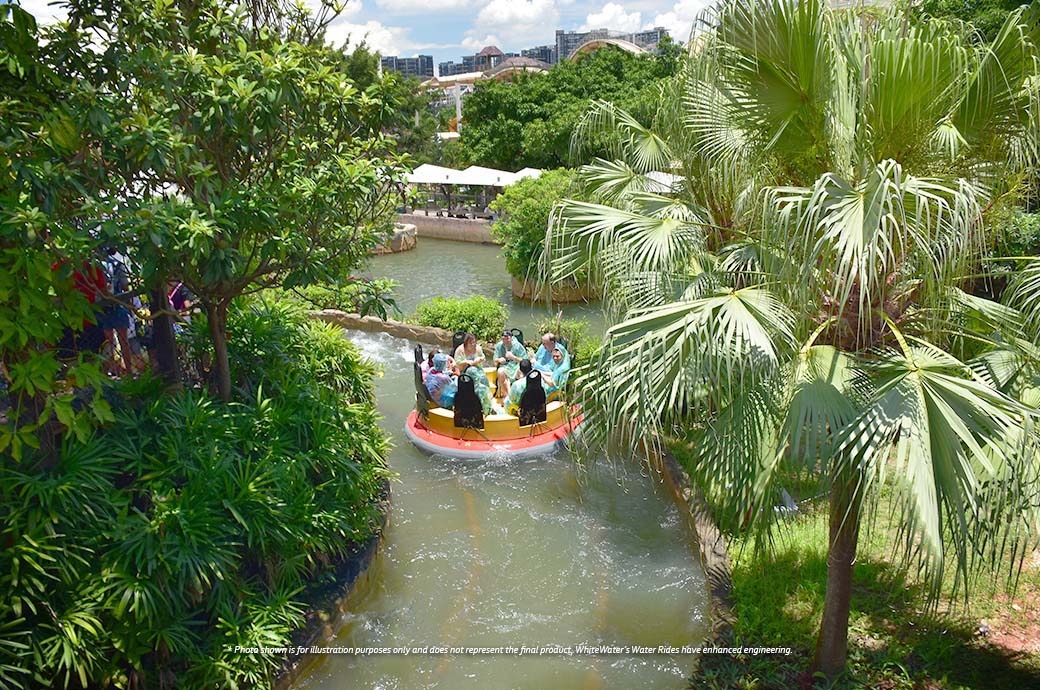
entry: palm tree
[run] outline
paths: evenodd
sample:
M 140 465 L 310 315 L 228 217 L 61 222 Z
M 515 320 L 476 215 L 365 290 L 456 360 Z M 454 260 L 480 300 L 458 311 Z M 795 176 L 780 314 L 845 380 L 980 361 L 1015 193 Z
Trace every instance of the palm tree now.
M 681 77 L 663 91 L 657 121 L 649 128 L 607 103 L 594 106 L 575 136 L 614 132 L 617 160 L 597 160 L 581 170 L 593 202 L 564 202 L 547 232 L 545 271 L 555 281 L 586 271 L 601 281 L 615 319 L 598 358 L 578 380 L 594 441 L 635 444 L 676 432 L 694 436 L 699 479 L 738 525 L 768 527 L 781 480 L 798 473 L 818 478 L 829 495 L 830 537 L 826 594 L 813 667 L 831 676 L 845 667 L 852 570 L 861 522 L 876 509 L 880 487 L 890 486 L 902 511 L 904 552 L 938 583 L 951 566 L 961 581 L 1040 530 L 1039 471 L 1035 410 L 1022 402 L 1022 391 L 1035 391 L 1036 320 L 962 290 L 986 247 L 985 213 L 1014 199 L 1038 159 L 1038 8 L 1013 13 L 993 43 L 981 46 L 965 27 L 933 21 L 916 25 L 898 10 L 830 10 L 819 0 L 733 0 L 703 17 Z M 1040 315 L 1040 267 L 1015 287 L 1020 302 Z

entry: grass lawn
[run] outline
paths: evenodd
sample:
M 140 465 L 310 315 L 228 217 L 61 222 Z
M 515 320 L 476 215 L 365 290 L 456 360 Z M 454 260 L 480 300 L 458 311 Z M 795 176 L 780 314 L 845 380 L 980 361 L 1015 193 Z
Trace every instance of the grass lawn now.
M 1026 562 L 1014 594 L 1008 594 L 1004 575 L 975 582 L 970 602 L 947 596 L 929 607 L 927 587 L 912 571 L 903 570 L 892 550 L 899 526 L 884 518 L 865 526 L 860 538 L 851 606 L 849 664 L 846 675 L 826 687 L 886 689 L 906 688 L 935 689 L 1021 690 L 1040 687 L 1040 552 L 1034 551 Z M 705 655 L 690 684 L 694 688 L 794 688 L 812 685 L 806 674 L 811 658 L 824 600 L 827 535 L 825 498 L 803 503 L 800 513 L 781 522 L 771 554 L 739 536 L 727 535 L 732 566 L 735 646 L 792 647 L 790 656 Z M 898 516 L 883 497 L 877 514 Z

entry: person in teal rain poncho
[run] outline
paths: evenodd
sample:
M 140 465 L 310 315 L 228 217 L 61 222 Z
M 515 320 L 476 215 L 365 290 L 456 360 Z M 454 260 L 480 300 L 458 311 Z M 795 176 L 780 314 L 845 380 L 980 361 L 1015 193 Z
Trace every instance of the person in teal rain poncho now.
M 498 370 L 496 395 L 503 400 L 509 393 L 509 387 L 516 377 L 520 363 L 528 354 L 523 344 L 513 338 L 513 334 L 508 330 L 502 332 L 501 341 L 496 344 L 493 355 L 494 362 Z
M 519 378 L 512 383 L 506 405 L 506 410 L 508 414 L 518 415 L 520 401 L 525 391 L 528 382 L 526 376 L 531 372 L 533 368 L 531 360 L 525 359 L 519 364 L 519 370 L 520 374 Z M 544 382 L 542 387 L 545 388 Z
M 552 351 L 552 361 L 547 371 L 542 371 L 543 381 L 547 395 L 557 392 L 565 385 L 571 368 L 570 357 L 563 345 L 557 343 Z
M 481 403 L 484 414 L 498 413 L 500 410 L 495 406 L 493 397 L 488 379 L 482 367 L 468 364 L 464 361 L 459 366 L 460 374 L 464 373 L 470 376 L 474 382 L 474 390 Z

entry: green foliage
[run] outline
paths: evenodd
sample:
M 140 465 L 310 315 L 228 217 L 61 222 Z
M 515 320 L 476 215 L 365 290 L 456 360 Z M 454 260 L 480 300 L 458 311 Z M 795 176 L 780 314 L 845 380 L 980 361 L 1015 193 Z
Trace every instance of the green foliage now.
M 101 44 L 90 78 L 106 77 L 94 87 L 122 95 L 129 109 L 112 114 L 108 145 L 116 149 L 123 180 L 120 205 L 101 225 L 101 233 L 121 246 L 129 245 L 146 281 L 183 280 L 208 311 L 214 349 L 215 382 L 225 400 L 229 394 L 223 323 L 228 304 L 237 295 L 263 287 L 304 285 L 346 275 L 364 259 L 376 240 L 391 229 L 401 161 L 383 130 L 392 128 L 401 90 L 392 79 L 371 82 L 363 90 L 347 79 L 346 57 L 312 39 L 314 21 L 304 13 L 282 13 L 278 3 L 245 4 L 226 8 L 224 3 L 207 0 L 200 5 L 121 3 L 99 17 L 92 2 L 76 3 L 69 10 L 73 22 L 89 22 L 94 41 Z M 279 16 L 279 23 L 267 22 L 266 9 Z
M 1015 601 L 1027 602 L 1040 586 L 1040 568 L 1023 571 L 1016 596 L 1009 599 L 999 583 L 983 583 L 981 595 L 970 602 L 946 599 L 938 611 L 930 604 L 927 583 L 902 569 L 890 544 L 899 537 L 900 523 L 888 518 L 898 511 L 888 490 L 882 496 L 878 519 L 865 528 L 857 551 L 850 620 L 850 655 L 848 672 L 822 687 L 849 690 L 876 688 L 928 688 L 956 690 L 1013 690 L 1036 681 L 1040 660 L 1002 652 L 978 636 L 979 620 L 993 621 Z M 791 647 L 792 655 L 704 655 L 699 661 L 689 687 L 716 690 L 740 687 L 781 688 L 796 687 L 811 656 L 825 596 L 828 532 L 825 506 L 816 483 L 805 483 L 792 476 L 784 483 L 799 504 L 799 513 L 785 517 L 771 543 L 756 543 L 752 534 L 738 527 L 725 534 L 732 572 L 733 634 L 735 645 Z M 693 447 L 673 441 L 668 447 L 688 472 L 696 472 L 697 454 Z
M 1040 255 L 1040 213 L 1027 213 L 1020 209 L 1012 209 L 994 223 L 994 230 L 999 233 L 995 253 L 999 256 L 1013 257 L 1034 256 Z
M 547 332 L 552 332 L 557 336 L 558 340 L 562 340 L 571 356 L 572 366 L 584 365 L 593 361 L 599 344 L 589 333 L 590 327 L 589 323 L 583 319 L 564 319 L 560 311 L 556 316 L 543 319 L 535 325 L 536 334 L 531 337 L 532 343 L 537 346 L 537 338 Z
M 520 75 L 512 81 L 500 82 L 492 80 L 481 82 L 463 105 L 463 125 L 460 140 L 467 151 L 466 159 L 475 164 L 511 170 L 527 167 L 556 168 L 570 164 L 570 138 L 577 123 L 593 99 L 613 100 L 635 112 L 651 114 L 659 82 L 674 73 L 677 63 L 674 57 L 663 59 L 652 56 L 636 56 L 609 46 L 578 59 L 563 61 L 546 73 Z
M 499 301 L 483 296 L 472 296 L 464 298 L 435 297 L 419 304 L 409 320 L 420 325 L 439 327 L 452 332 L 460 330 L 474 333 L 478 339 L 486 343 L 496 342 L 507 322 L 509 314 L 508 309 Z
M 304 623 L 302 594 L 309 580 L 370 535 L 380 519 L 376 504 L 386 480 L 385 441 L 377 425 L 370 384 L 373 370 L 337 329 L 308 321 L 292 307 L 255 303 L 231 313 L 232 352 L 243 402 L 226 405 L 196 391 L 164 396 L 155 380 L 130 381 L 109 391 L 117 419 L 83 442 L 68 439 L 56 464 L 36 455 L 0 466 L 0 585 L 6 594 L 0 605 L 0 677 L 5 687 L 66 685 L 158 687 L 174 681 L 183 688 L 267 685 L 280 660 L 277 655 L 243 653 L 235 648 L 287 646 L 290 633 Z
M 433 93 L 420 90 L 420 81 L 414 77 L 404 77 L 396 72 L 389 70 L 380 74 L 379 67 L 379 54 L 373 51 L 363 42 L 348 53 L 342 53 L 342 69 L 355 86 L 369 96 L 383 102 L 381 130 L 396 141 L 396 151 L 410 154 L 421 162 L 425 162 L 436 155 L 436 146 L 434 135 L 438 128 L 437 120 L 428 107 Z
M 978 31 L 982 40 L 989 41 L 993 39 L 1012 11 L 1026 3 L 1021 0 L 923 0 L 923 2 L 913 5 L 917 17 L 939 17 L 960 20 L 972 24 Z
M 19 6 L 0 5 L 0 265 L 0 372 L 14 404 L 0 428 L 0 454 L 21 458 L 28 448 L 54 449 L 65 432 L 88 436 L 92 425 L 109 420 L 108 406 L 96 393 L 103 379 L 96 356 L 86 355 L 73 362 L 60 362 L 55 346 L 67 331 L 78 330 L 94 318 L 94 308 L 74 286 L 73 272 L 93 260 L 98 240 L 84 231 L 85 219 L 101 212 L 91 198 L 106 180 L 99 158 L 106 109 L 118 109 L 110 95 L 93 93 L 55 69 L 55 54 L 63 48 L 56 43 L 41 43 L 35 20 Z M 95 393 L 73 404 L 70 382 Z M 78 55 L 67 56 L 67 64 L 78 64 Z
M 790 475 L 814 478 L 830 500 L 826 610 L 821 619 L 814 669 L 834 677 L 844 668 L 850 587 L 859 525 L 879 514 L 878 493 L 891 482 L 899 525 L 895 549 L 906 562 L 917 561 L 937 597 L 946 573 L 955 572 L 960 585 L 972 584 L 974 572 L 992 572 L 1006 554 L 1021 558 L 1037 539 L 1038 439 L 1029 409 L 1035 404 L 1040 260 L 1019 271 L 1006 306 L 965 294 L 993 240 L 981 221 L 985 212 L 1022 194 L 1035 167 L 1038 5 L 1011 14 L 991 45 L 977 45 L 951 22 L 909 23 L 902 9 L 836 10 L 821 0 L 772 0 L 717 5 L 678 79 L 666 87 L 652 127 L 611 104 L 596 103 L 576 135 L 615 134 L 615 160 L 597 160 L 580 171 L 594 202 L 566 201 L 546 245 L 547 265 L 557 281 L 585 268 L 601 280 L 617 320 L 595 360 L 576 380 L 585 416 L 583 438 L 603 449 L 639 450 L 668 430 L 686 429 L 696 437 L 693 473 L 732 525 L 745 525 L 763 542 L 772 536 L 782 483 Z
M 392 316 L 399 316 L 401 313 L 393 296 L 396 282 L 389 279 L 364 280 L 351 277 L 336 283 L 320 283 L 294 288 L 290 291 L 284 290 L 276 292 L 281 296 L 300 301 L 308 308 L 327 309 L 336 309 L 358 313 L 363 316 L 374 315 L 386 320 Z
M 523 278 L 530 276 L 537 278 L 537 269 L 542 256 L 547 228 L 553 206 L 567 196 L 573 196 L 574 172 L 564 169 L 545 171 L 540 177 L 524 179 L 506 188 L 502 194 L 492 201 L 490 207 L 502 215 L 491 227 L 492 236 L 503 245 L 507 271 L 514 277 Z
M 983 265 L 987 279 L 978 283 L 972 291 L 983 296 L 1000 298 L 1008 284 L 1022 267 L 1024 257 L 1034 257 L 1040 255 L 1040 213 L 1027 213 L 1021 207 L 1001 208 L 987 219 L 988 230 L 994 237 L 993 245 L 984 259 Z

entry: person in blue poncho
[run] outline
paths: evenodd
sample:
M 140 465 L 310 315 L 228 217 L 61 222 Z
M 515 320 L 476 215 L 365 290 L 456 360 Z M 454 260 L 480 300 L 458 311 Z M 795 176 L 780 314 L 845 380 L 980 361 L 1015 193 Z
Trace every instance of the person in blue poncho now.
M 440 407 L 449 409 L 453 406 L 455 395 L 457 391 L 457 379 L 450 374 L 447 354 L 437 353 L 433 358 L 432 366 L 425 379 L 425 385 L 432 398 Z
M 552 351 L 552 362 L 549 367 L 549 371 L 542 371 L 543 381 L 547 394 L 551 394 L 560 390 L 566 383 L 571 366 L 569 354 L 562 344 L 557 343 Z
M 535 354 L 532 363 L 535 369 L 544 372 L 551 372 L 552 362 L 552 354 L 557 342 L 556 337 L 552 332 L 548 332 L 542 335 L 541 343 Z
M 519 369 L 520 375 L 518 379 L 514 381 L 510 387 L 510 391 L 506 403 L 506 412 L 514 415 L 518 414 L 520 402 L 526 389 L 527 384 L 527 380 L 526 376 L 534 369 L 531 360 L 525 359 L 520 362 Z M 546 385 L 543 383 L 543 390 Z
M 505 330 L 502 334 L 500 342 L 496 344 L 493 355 L 495 365 L 498 369 L 496 387 L 496 396 L 503 400 L 508 394 L 510 385 L 516 377 L 520 362 L 527 357 L 527 351 L 523 344 L 514 338 L 512 332 Z

